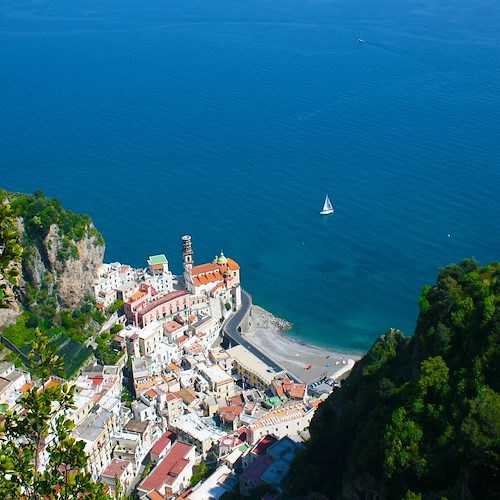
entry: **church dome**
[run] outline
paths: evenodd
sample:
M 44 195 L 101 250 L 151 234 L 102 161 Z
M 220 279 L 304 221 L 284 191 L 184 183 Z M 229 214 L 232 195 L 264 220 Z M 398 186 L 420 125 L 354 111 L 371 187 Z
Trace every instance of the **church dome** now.
M 227 263 L 227 259 L 224 255 L 222 251 L 222 249 L 218 258 L 218 264 L 222 265 L 226 265 Z

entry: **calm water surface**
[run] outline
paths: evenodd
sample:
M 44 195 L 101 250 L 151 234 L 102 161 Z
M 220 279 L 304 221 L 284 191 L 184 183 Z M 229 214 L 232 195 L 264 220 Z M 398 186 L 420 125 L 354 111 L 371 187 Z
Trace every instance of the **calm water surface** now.
M 434 282 L 437 268 L 471 255 L 483 263 L 499 258 L 500 120 L 500 13 L 496 2 L 455 0 L 221 1 L 157 1 L 63 0 L 3 1 L 0 10 L 0 186 L 29 193 L 39 188 L 74 211 L 89 213 L 107 241 L 106 259 L 144 266 L 149 255 L 165 252 L 175 273 L 181 271 L 181 235 L 192 235 L 196 262 L 206 262 L 222 249 L 241 264 L 243 284 L 257 303 L 292 322 L 294 337 L 326 346 L 364 350 L 388 327 L 397 327 L 411 335 L 417 314 L 416 300 L 423 284 Z M 336 210 L 334 215 L 322 218 L 318 213 L 328 192 Z

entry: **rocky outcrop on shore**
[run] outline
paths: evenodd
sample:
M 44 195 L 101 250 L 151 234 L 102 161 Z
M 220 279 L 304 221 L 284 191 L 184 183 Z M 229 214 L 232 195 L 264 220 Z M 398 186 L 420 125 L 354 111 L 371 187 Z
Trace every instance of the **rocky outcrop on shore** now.
M 267 311 L 258 306 L 253 305 L 252 316 L 258 316 L 257 325 L 255 325 L 264 328 L 275 327 L 279 330 L 284 331 L 291 329 L 292 325 L 291 323 L 283 319 L 278 317 Z
M 331 377 L 336 379 L 345 375 L 361 357 L 359 353 L 350 353 L 329 348 L 312 345 L 294 337 L 292 333 L 284 333 L 284 330 L 290 329 L 291 323 L 275 316 L 268 311 L 258 306 L 252 305 L 252 322 L 250 330 L 242 333 L 246 341 L 273 359 L 297 379 L 306 383 L 326 377 Z

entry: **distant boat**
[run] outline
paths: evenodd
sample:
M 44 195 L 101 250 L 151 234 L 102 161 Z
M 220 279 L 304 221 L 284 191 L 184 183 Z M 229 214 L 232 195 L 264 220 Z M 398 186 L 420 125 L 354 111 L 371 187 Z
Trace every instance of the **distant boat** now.
M 323 208 L 320 212 L 321 215 L 325 215 L 330 214 L 334 212 L 334 209 L 330 200 L 327 194 L 325 200 L 323 207 Z
M 364 43 L 366 41 L 362 40 L 364 39 L 358 38 L 358 42 L 360 43 Z

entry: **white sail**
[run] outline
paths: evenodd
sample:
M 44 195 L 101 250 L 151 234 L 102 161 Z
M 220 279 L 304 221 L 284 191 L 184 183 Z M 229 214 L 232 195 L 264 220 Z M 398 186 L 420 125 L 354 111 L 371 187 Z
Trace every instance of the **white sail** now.
M 334 212 L 334 209 L 330 200 L 327 194 L 325 200 L 323 207 L 323 208 L 320 212 L 320 214 L 325 215 L 330 214 Z
M 324 204 L 323 209 L 324 210 L 331 210 L 333 207 L 329 198 L 327 194 Z

